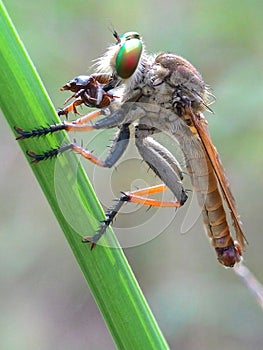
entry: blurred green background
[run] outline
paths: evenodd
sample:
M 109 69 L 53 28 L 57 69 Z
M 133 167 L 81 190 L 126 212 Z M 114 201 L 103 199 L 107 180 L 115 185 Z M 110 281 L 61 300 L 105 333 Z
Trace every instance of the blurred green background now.
M 6 0 L 5 5 L 56 107 L 61 107 L 67 95 L 60 93 L 59 88 L 72 77 L 87 72 L 93 59 L 99 57 L 114 39 L 108 28 L 110 20 L 119 33 L 134 30 L 142 34 L 149 52 L 171 51 L 187 58 L 200 70 L 218 99 L 212 107 L 216 115 L 207 114 L 213 141 L 220 153 L 234 192 L 247 236 L 250 243 L 244 256 L 246 264 L 263 282 L 262 248 L 263 244 L 262 226 L 263 158 L 263 124 L 262 115 L 263 93 L 263 2 L 258 0 L 238 0 L 162 1 L 71 1 L 48 0 L 35 2 L 26 0 L 14 1 Z M 13 136 L 4 119 L 0 118 L 1 153 L 0 182 L 1 199 L 0 292 L 1 307 L 0 320 L 0 349 L 116 349 L 61 231 Z M 163 233 L 145 244 L 125 249 L 125 253 L 162 330 L 172 349 L 229 349 L 263 349 L 263 320 L 262 311 L 247 289 L 232 271 L 226 270 L 219 265 L 205 235 L 200 219 L 182 235 L 187 208 L 182 208 L 168 223 L 164 211 L 158 211 L 158 221 L 163 223 Z M 132 148 L 125 161 L 119 163 L 118 171 L 103 169 L 98 173 L 88 164 L 87 168 L 102 202 L 106 191 L 99 192 L 101 187 L 109 190 L 109 200 L 121 190 L 130 189 L 130 184 L 153 183 L 157 180 L 143 168 Z M 147 222 L 143 228 L 154 234 L 156 229 L 149 216 L 156 216 L 156 212 L 136 208 L 131 215 L 121 215 L 114 225 L 132 228 L 122 233 L 131 235 L 137 224 Z

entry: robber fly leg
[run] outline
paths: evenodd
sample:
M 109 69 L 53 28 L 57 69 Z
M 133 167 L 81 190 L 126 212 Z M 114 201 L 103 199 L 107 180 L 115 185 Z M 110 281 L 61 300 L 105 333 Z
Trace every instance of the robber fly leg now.
M 159 193 L 165 191 L 168 187 L 164 184 L 154 186 L 150 187 L 125 193 L 123 192 L 120 197 L 116 202 L 116 204 L 105 213 L 106 217 L 103 221 L 99 229 L 95 235 L 90 237 L 84 237 L 82 241 L 84 243 L 91 243 L 90 249 L 93 249 L 101 237 L 106 231 L 106 230 L 111 224 L 113 220 L 118 213 L 125 201 L 126 202 L 131 202 L 139 204 L 148 206 L 163 207 L 172 207 L 177 208 L 184 204 L 177 201 L 160 201 L 155 199 L 147 198 L 146 196 L 153 194 Z
M 32 162 L 37 163 L 41 161 L 53 158 L 66 151 L 71 150 L 80 155 L 84 158 L 99 166 L 109 168 L 113 166 L 118 160 L 122 155 L 126 149 L 129 141 L 130 136 L 129 125 L 124 123 L 119 129 L 113 141 L 108 154 L 105 160 L 102 160 L 97 157 L 91 152 L 80 146 L 75 143 L 71 143 L 45 152 L 41 154 L 37 154 L 31 151 L 27 151 L 28 156 L 29 156 L 33 159 Z
M 102 114 L 102 110 L 96 110 L 81 118 L 80 118 L 73 122 L 69 122 L 65 121 L 64 123 L 50 125 L 46 127 L 38 128 L 28 131 L 22 129 L 18 127 L 14 128 L 17 133 L 20 134 L 15 139 L 20 140 L 30 138 L 37 137 L 64 130 L 69 132 L 70 131 L 90 131 L 94 129 L 91 123 L 87 125 L 86 123 L 96 118 Z
M 93 249 L 96 245 L 96 244 L 102 236 L 106 231 L 106 230 L 110 225 L 115 217 L 118 213 L 124 203 L 128 200 L 128 196 L 124 192 L 112 208 L 109 208 L 105 214 L 106 218 L 103 220 L 101 225 L 99 229 L 95 235 L 83 237 L 82 242 L 85 243 L 90 243 L 90 249 Z
M 51 133 L 64 130 L 68 132 L 80 132 L 91 131 L 95 129 L 106 129 L 111 128 L 118 127 L 123 124 L 130 124 L 131 120 L 127 118 L 127 122 L 125 122 L 125 114 L 129 111 L 131 104 L 125 104 L 117 110 L 101 119 L 93 124 L 89 123 L 91 121 L 104 114 L 104 110 L 102 109 L 96 110 L 72 122 L 66 121 L 60 124 L 56 124 L 38 128 L 28 131 L 18 127 L 14 127 L 15 131 L 19 134 L 16 138 L 18 140 L 42 136 Z M 135 114 L 132 114 L 133 117 L 136 118 Z
M 16 138 L 17 140 L 21 140 L 29 138 L 38 137 L 46 135 L 52 133 L 64 130 L 68 132 L 74 131 L 75 132 L 80 132 L 91 131 L 95 129 L 101 129 L 117 127 L 120 125 L 123 118 L 123 113 L 121 110 L 114 113 L 112 118 L 107 116 L 99 121 L 98 123 L 90 124 L 87 123 L 91 121 L 104 114 L 103 110 L 95 110 L 84 116 L 75 120 L 76 121 L 70 122 L 66 121 L 60 124 L 55 124 L 44 127 L 37 128 L 30 131 L 27 131 L 21 128 L 15 126 L 14 128 L 18 135 Z
M 113 207 L 106 212 L 106 218 L 103 222 L 98 231 L 97 234 L 92 237 L 84 237 L 83 242 L 91 242 L 91 249 L 94 247 L 118 213 L 124 202 L 131 202 L 143 205 L 159 207 L 172 207 L 177 208 L 183 205 L 187 199 L 187 195 L 182 184 L 183 174 L 180 165 L 173 155 L 163 146 L 148 136 L 160 131 L 158 129 L 150 128 L 145 125 L 140 124 L 136 127 L 135 136 L 136 145 L 143 159 L 147 162 L 150 167 L 164 183 L 159 185 L 122 194 Z M 147 196 L 165 191 L 169 188 L 177 199 L 173 201 L 165 201 L 149 198 Z
M 185 191 L 181 181 L 183 178 L 183 174 L 180 166 L 178 162 L 174 156 L 167 149 L 152 138 L 148 136 L 154 133 L 153 128 L 150 128 L 143 124 L 139 124 L 136 128 L 135 135 L 135 143 L 143 159 L 150 167 L 162 181 L 172 192 L 175 196 L 182 206 L 188 197 Z

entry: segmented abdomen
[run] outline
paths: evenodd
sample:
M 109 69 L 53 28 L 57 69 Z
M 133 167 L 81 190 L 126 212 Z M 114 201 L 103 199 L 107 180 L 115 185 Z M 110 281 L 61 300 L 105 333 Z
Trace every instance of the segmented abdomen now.
M 241 252 L 237 244 L 233 241 L 227 221 L 226 214 L 223 204 L 222 198 L 214 171 L 210 161 L 197 135 L 194 135 L 187 149 L 182 149 L 185 156 L 187 169 L 191 178 L 192 185 L 197 195 L 198 202 L 202 210 L 203 221 L 205 225 L 208 236 L 211 240 L 212 245 L 215 249 L 218 257 L 219 262 L 228 267 L 233 267 L 241 258 Z

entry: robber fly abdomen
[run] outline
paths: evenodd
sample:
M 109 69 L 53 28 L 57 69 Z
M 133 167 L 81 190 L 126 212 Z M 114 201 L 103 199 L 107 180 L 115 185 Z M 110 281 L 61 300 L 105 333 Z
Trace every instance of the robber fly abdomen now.
M 241 257 L 241 251 L 238 244 L 233 241 L 227 221 L 226 215 L 214 170 L 210 161 L 206 154 L 206 152 L 203 148 L 200 140 L 198 140 L 199 145 L 193 151 L 194 156 L 189 159 L 189 149 L 185 157 L 187 169 L 191 179 L 192 185 L 196 193 L 198 202 L 202 210 L 203 220 L 208 236 L 211 240 L 212 245 L 215 249 L 218 257 L 219 262 L 226 266 L 231 267 L 235 265 L 235 263 L 240 261 Z M 196 157 L 198 148 L 200 148 L 200 152 Z M 190 146 L 194 145 L 192 141 L 189 145 Z

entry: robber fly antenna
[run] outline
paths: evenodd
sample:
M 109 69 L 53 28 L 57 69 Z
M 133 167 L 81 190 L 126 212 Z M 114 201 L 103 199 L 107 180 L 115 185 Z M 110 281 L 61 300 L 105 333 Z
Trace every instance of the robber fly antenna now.
M 115 30 L 113 25 L 110 19 L 108 19 L 110 24 L 108 27 L 109 30 L 113 35 L 117 42 L 118 43 L 122 42 L 121 41 L 119 35 L 116 30 Z
M 118 44 L 119 43 L 121 42 L 119 35 L 116 31 L 115 29 L 113 32 L 114 39 L 115 38 Z

